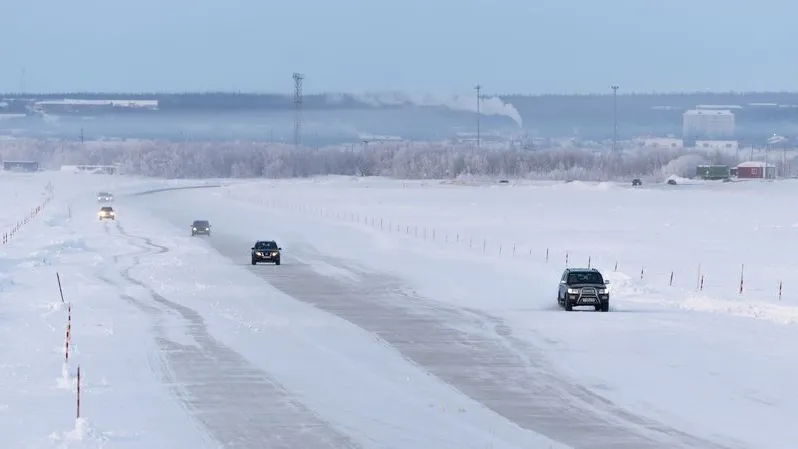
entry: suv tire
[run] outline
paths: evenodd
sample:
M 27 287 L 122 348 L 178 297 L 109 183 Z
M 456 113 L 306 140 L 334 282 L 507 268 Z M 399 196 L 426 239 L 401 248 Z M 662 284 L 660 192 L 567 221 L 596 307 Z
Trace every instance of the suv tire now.
M 251 261 L 251 265 L 256 265 L 257 263 L 255 259 L 252 259 Z
M 572 303 L 566 295 L 565 299 L 564 300 L 564 307 L 566 311 L 572 311 L 573 309 L 573 305 Z

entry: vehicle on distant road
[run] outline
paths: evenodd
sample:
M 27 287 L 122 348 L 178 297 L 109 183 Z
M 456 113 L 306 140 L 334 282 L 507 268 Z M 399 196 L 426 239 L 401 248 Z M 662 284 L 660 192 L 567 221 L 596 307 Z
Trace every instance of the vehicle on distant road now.
M 609 292 L 607 286 L 610 282 L 604 279 L 600 271 L 594 268 L 569 268 L 564 271 L 560 281 L 557 302 L 567 311 L 572 311 L 574 306 L 590 306 L 594 307 L 596 311 L 609 312 Z
M 191 235 L 194 236 L 203 234 L 210 236 L 211 234 L 211 226 L 208 220 L 195 220 L 191 226 L 192 231 Z
M 642 183 L 641 179 L 637 178 L 636 178 L 632 180 L 632 186 L 641 186 L 642 184 Z
M 99 192 L 97 196 L 98 203 L 99 202 L 109 202 L 114 201 L 114 199 L 113 195 L 107 192 Z
M 282 248 L 278 246 L 276 242 L 272 240 L 266 240 L 262 241 L 257 241 L 251 249 L 251 264 L 255 265 L 260 262 L 269 262 L 277 265 L 281 265 L 281 252 Z
M 98 214 L 99 220 L 108 219 L 115 220 L 115 212 L 111 206 L 102 206 Z

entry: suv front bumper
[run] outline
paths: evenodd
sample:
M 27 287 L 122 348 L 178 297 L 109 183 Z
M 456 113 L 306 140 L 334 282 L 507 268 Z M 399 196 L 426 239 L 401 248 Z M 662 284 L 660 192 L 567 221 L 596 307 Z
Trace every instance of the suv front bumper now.
M 260 262 L 271 262 L 280 260 L 280 253 L 275 254 L 268 252 L 263 253 L 259 254 L 256 253 L 252 255 L 252 260 Z
M 609 300 L 609 293 L 600 293 L 599 289 L 590 290 L 590 288 L 582 288 L 579 292 L 575 293 L 569 292 L 566 293 L 568 301 L 575 306 L 593 306 L 608 302 Z

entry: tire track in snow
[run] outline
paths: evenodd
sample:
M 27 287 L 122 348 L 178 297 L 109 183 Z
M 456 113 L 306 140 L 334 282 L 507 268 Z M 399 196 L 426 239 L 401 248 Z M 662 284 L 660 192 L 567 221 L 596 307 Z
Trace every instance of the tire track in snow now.
M 740 449 L 746 446 L 712 442 L 630 413 L 555 370 L 540 350 L 530 343 L 513 337 L 511 328 L 495 317 L 436 303 L 411 293 L 401 280 L 392 276 L 349 267 L 342 260 L 326 256 L 308 245 L 296 249 L 309 257 L 361 274 L 360 283 L 325 276 L 287 254 L 280 268 L 244 265 L 275 287 L 292 297 L 334 314 L 372 332 L 402 353 L 404 357 L 523 428 L 534 431 L 578 449 L 671 449 L 675 448 Z M 218 234 L 208 242 L 221 254 L 233 260 L 246 259 L 248 242 L 236 235 Z M 177 189 L 160 189 L 158 193 Z
M 523 428 L 539 433 L 577 449 L 671 449 L 675 448 L 730 449 L 742 446 L 729 446 L 694 436 L 625 410 L 555 370 L 542 352 L 529 343 L 513 337 L 511 329 L 499 319 L 483 314 L 435 303 L 410 292 L 403 281 L 392 276 L 363 270 L 317 252 L 308 246 L 295 249 L 302 254 L 357 274 L 361 282 L 325 276 L 287 254 L 281 267 L 243 265 L 289 296 L 345 319 L 378 336 L 399 351 L 403 356 L 457 389 Z M 234 260 L 242 259 L 239 246 L 221 234 L 208 242 L 222 254 Z
M 147 238 L 128 234 L 117 221 L 114 229 L 132 244 L 141 248 L 140 252 L 120 256 L 132 258 L 132 263 L 118 273 L 124 281 L 142 288 L 159 307 L 142 301 L 124 293 L 119 295 L 122 299 L 138 308 L 154 320 L 154 328 L 163 363 L 162 372 L 170 387 L 186 408 L 223 447 L 231 449 L 292 448 L 320 449 L 337 448 L 355 449 L 360 447 L 357 443 L 322 420 L 264 372 L 254 367 L 243 357 L 211 336 L 201 316 L 192 309 L 168 300 L 146 284 L 131 276 L 130 271 L 139 265 L 141 256 L 163 254 L 168 252 L 169 248 L 156 244 Z M 188 335 L 197 345 L 185 345 L 171 340 L 163 318 L 167 312 L 177 313 L 185 321 Z M 122 286 L 105 276 L 100 276 L 106 283 Z

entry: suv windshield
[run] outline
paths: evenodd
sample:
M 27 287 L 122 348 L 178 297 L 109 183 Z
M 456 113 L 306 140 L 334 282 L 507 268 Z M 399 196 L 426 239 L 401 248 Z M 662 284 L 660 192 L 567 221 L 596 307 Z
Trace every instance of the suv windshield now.
M 604 282 L 601 274 L 597 272 L 569 272 L 567 283 L 570 284 L 603 284 Z
M 109 207 L 105 206 L 107 207 L 102 207 L 101 210 L 105 212 L 109 212 L 113 210 L 112 207 Z
M 197 220 L 199 221 L 194 221 L 193 226 L 196 227 L 207 227 L 209 226 L 209 222 L 206 220 Z
M 276 250 L 277 246 L 275 242 L 271 241 L 266 241 L 268 242 L 257 242 L 255 246 L 256 249 L 267 250 Z

